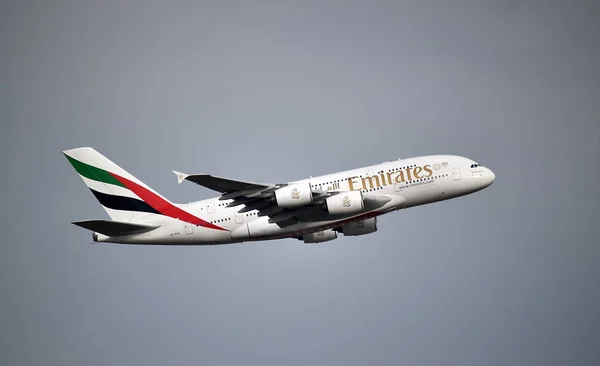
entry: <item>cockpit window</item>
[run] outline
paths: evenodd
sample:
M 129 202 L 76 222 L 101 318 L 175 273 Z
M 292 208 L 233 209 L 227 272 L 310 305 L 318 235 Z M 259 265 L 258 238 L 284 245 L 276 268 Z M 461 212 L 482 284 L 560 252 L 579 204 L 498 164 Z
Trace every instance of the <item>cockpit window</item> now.
M 481 166 L 481 164 L 475 163 L 473 164 L 471 164 L 471 168 L 475 168 Z

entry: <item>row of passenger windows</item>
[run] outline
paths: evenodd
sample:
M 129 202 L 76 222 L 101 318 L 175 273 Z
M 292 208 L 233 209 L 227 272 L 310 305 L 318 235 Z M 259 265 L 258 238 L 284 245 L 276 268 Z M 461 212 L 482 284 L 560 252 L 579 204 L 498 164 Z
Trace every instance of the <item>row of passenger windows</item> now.
M 337 179 L 339 180 L 328 181 L 330 182 L 319 183 L 311 185 L 312 188 L 316 187 L 320 185 L 325 185 L 334 183 L 338 183 L 347 180 L 345 179 Z
M 342 182 L 348 180 L 346 179 L 337 179 L 339 180 L 335 180 L 322 183 L 318 183 L 310 186 L 310 187 L 314 188 L 321 185 L 325 185 L 329 184 Z M 400 167 L 393 169 L 388 170 L 388 172 L 392 172 L 408 168 L 412 168 L 416 166 L 417 165 L 412 165 L 404 167 Z M 363 176 L 364 175 L 360 175 L 358 176 L 354 176 L 354 178 L 362 178 Z M 380 174 L 384 173 L 384 170 L 382 170 L 378 172 L 375 174 Z
M 411 180 L 406 182 L 402 182 L 405 184 L 412 184 L 412 183 L 424 181 L 437 179 L 448 176 L 448 174 L 440 174 L 442 175 L 437 175 L 432 177 L 422 178 L 423 179 Z M 378 187 L 380 188 L 373 188 L 365 190 L 362 190 L 362 192 L 367 192 L 383 189 L 383 187 Z M 398 184 L 402 184 L 402 183 L 398 183 Z
M 400 167 L 388 170 L 388 172 L 392 172 L 405 169 L 408 168 L 412 168 L 417 166 L 413 164 L 413 165 L 408 166 L 404 167 Z
M 436 179 L 449 176 L 447 175 L 449 174 L 440 174 L 442 175 L 437 175 L 433 177 L 424 178 L 416 180 L 412 180 L 404 183 L 408 184 L 410 183 L 417 182 L 427 180 Z M 367 190 L 363 190 L 364 192 L 369 191 L 375 190 L 378 188 L 372 188 L 374 189 Z M 313 188 L 323 184 L 314 184 L 316 185 L 312 185 Z M 344 181 L 342 180 L 338 180 L 337 182 Z M 329 184 L 327 183 L 322 183 L 325 184 Z M 411 167 L 413 166 L 408 166 Z
M 227 218 L 216 220 L 210 221 L 210 223 L 219 223 L 229 221 L 233 220 L 232 219 L 230 216 L 229 218 Z M 257 212 L 253 212 L 255 213 L 246 213 L 245 216 L 256 216 L 257 214 Z
M 232 219 L 230 218 L 225 218 L 223 219 L 222 219 L 210 221 L 210 223 L 218 223 L 222 222 L 229 221 Z
M 383 189 L 385 187 L 377 187 L 379 188 L 374 188 L 363 190 L 362 189 L 363 194 L 365 192 L 369 192 Z

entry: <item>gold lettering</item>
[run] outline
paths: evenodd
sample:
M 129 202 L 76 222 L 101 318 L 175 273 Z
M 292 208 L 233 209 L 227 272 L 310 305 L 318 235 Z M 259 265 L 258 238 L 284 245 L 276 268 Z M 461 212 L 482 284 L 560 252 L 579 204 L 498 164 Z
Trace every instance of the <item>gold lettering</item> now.
M 427 177 L 429 177 L 433 175 L 433 171 L 431 169 L 430 165 L 425 165 L 423 169 L 427 172 L 426 178 Z
M 411 171 L 410 167 L 407 167 L 406 170 L 407 178 L 410 182 L 412 179 L 411 175 Z
M 390 185 L 394 183 L 403 183 L 408 180 L 419 179 L 432 176 L 433 172 L 430 165 L 426 165 L 422 167 L 418 166 L 411 168 L 407 167 L 404 171 L 402 170 L 395 172 L 380 173 L 379 175 L 374 175 L 361 178 L 362 183 L 362 189 L 369 189 L 379 188 L 383 185 Z M 360 190 L 361 188 L 357 187 L 358 182 L 354 180 L 359 177 L 352 177 L 347 179 L 349 191 Z M 326 188 L 329 190 L 341 189 L 339 183 L 333 183 L 332 186 Z M 392 174 L 397 174 L 393 179 L 392 178 Z
M 369 176 L 362 178 L 361 177 L 362 181 L 363 189 L 367 189 L 366 183 L 368 180 L 371 189 L 380 187 L 379 175 L 374 175 L 373 176 Z M 373 180 L 375 180 L 375 185 L 374 187 Z
M 349 178 L 347 179 L 348 183 L 350 192 L 351 191 L 355 190 L 354 186 L 352 185 L 357 184 L 353 181 L 354 177 L 351 178 Z
M 387 183 L 386 178 L 384 173 L 381 173 L 380 175 L 382 184 L 385 186 L 387 185 Z
M 419 166 L 418 166 L 413 169 L 413 174 L 416 179 L 420 179 L 423 177 L 419 176 L 419 175 L 423 169 Z
M 395 178 L 395 183 L 401 183 L 405 182 L 404 172 L 402 171 L 397 171 L 398 175 Z

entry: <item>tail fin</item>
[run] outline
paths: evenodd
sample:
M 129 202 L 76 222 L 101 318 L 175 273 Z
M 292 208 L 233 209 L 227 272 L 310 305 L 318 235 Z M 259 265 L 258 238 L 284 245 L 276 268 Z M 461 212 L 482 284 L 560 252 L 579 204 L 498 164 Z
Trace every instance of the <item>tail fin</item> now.
M 87 186 L 106 211 L 113 221 L 130 222 L 134 217 L 148 213 L 159 214 L 173 207 L 173 204 L 146 185 L 91 147 L 81 147 L 63 151 L 66 157 Z

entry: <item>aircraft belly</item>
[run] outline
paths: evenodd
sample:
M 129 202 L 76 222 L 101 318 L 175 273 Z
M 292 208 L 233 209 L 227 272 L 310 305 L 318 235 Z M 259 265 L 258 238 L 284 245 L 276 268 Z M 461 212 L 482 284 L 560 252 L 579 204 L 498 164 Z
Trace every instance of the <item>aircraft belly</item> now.
M 249 224 L 245 223 L 237 228 L 231 232 L 231 239 L 234 241 L 242 241 L 250 238 Z
M 282 228 L 278 224 L 268 222 L 268 217 L 262 217 L 248 223 L 247 224 L 248 233 L 249 237 L 253 239 L 257 238 L 266 237 L 279 234 L 283 232 Z

